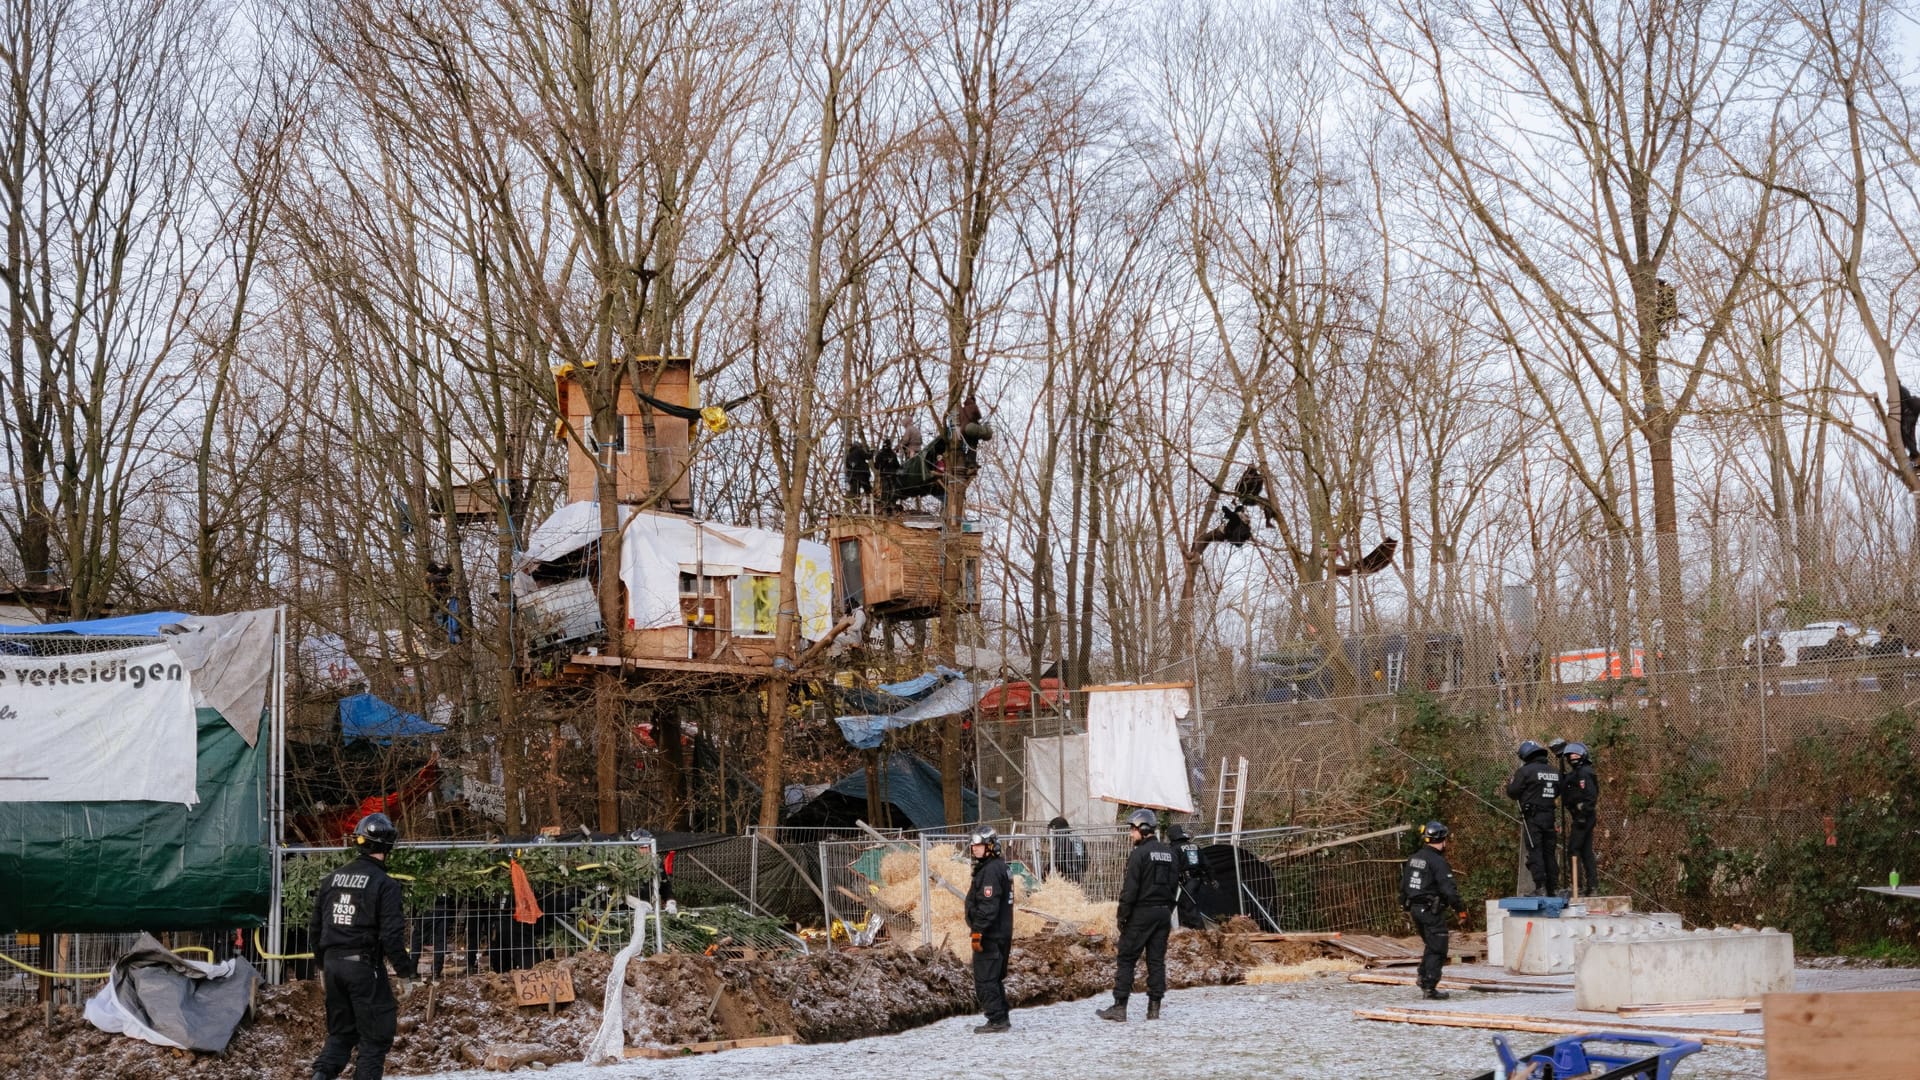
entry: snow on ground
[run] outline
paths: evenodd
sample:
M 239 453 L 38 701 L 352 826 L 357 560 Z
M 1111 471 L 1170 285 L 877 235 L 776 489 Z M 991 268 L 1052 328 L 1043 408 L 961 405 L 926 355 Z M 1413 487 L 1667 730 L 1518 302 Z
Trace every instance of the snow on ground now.
M 791 1080 L 851 1080 L 868 1077 L 936 1077 L 948 1080 L 1208 1080 L 1251 1077 L 1321 1080 L 1469 1078 L 1495 1066 L 1490 1031 L 1353 1020 L 1352 1009 L 1412 1003 L 1418 996 L 1413 989 L 1352 984 L 1337 976 L 1291 985 L 1214 987 L 1170 992 L 1162 1021 L 1146 1023 L 1144 997 L 1132 999 L 1132 1019 L 1125 1025 L 1102 1021 L 1092 1015 L 1108 998 L 1013 1011 L 1013 1032 L 990 1037 L 971 1034 L 980 1017 L 958 1017 L 908 1032 L 844 1043 L 737 1050 L 665 1061 L 638 1059 L 606 1067 L 563 1065 L 538 1074 L 551 1080 L 625 1080 L 632 1077 L 701 1080 L 762 1076 Z M 1762 1052 L 1710 1046 L 1681 1063 L 1674 1080 L 1726 1080 L 1764 1076 Z M 1509 1034 L 1512 1046 L 1527 1052 L 1554 1040 L 1554 1035 Z M 501 1074 L 467 1071 L 438 1074 L 433 1080 L 485 1080 Z

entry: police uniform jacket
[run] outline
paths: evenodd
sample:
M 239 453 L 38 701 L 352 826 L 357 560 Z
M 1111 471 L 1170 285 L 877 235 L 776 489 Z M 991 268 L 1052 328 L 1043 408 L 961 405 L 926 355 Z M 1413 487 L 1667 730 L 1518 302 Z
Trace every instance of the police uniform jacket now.
M 1544 750 L 1515 769 L 1505 789 L 1509 797 L 1518 800 L 1523 814 L 1530 817 L 1551 817 L 1560 794 L 1561 776 Z
M 310 940 L 314 942 L 315 959 L 323 964 L 328 956 L 361 955 L 378 969 L 383 956 L 403 978 L 413 978 L 416 973 L 415 959 L 407 952 L 401 885 L 390 877 L 381 861 L 364 854 L 323 878 L 310 923 Z
M 1430 845 L 1423 845 L 1403 866 L 1401 886 L 1401 900 L 1403 909 L 1433 911 L 1443 906 L 1457 910 L 1464 910 L 1464 904 L 1459 894 L 1448 863 L 1443 854 Z
M 966 920 L 970 930 L 985 937 L 1011 940 L 1013 917 L 1012 880 L 1004 859 L 996 853 L 975 861 L 971 884 L 965 899 Z
M 1590 822 L 1595 815 L 1599 793 L 1599 785 L 1596 773 L 1590 761 L 1583 761 L 1571 769 L 1565 776 L 1562 799 L 1572 816 L 1582 822 Z
M 1177 873 L 1175 854 L 1169 845 L 1157 839 L 1150 839 L 1136 845 L 1129 856 L 1125 871 L 1122 891 L 1118 903 L 1118 922 L 1123 927 L 1127 925 L 1135 911 L 1172 908 L 1175 904 Z

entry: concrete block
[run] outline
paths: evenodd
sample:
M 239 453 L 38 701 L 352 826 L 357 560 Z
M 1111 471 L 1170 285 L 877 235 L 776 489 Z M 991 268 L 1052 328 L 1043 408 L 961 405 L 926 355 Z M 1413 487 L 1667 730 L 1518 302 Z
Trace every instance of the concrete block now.
M 1792 935 L 1772 930 L 1715 930 L 1674 933 L 1661 932 L 1590 938 L 1577 946 L 1575 961 L 1575 1008 L 1593 1011 L 1616 1011 L 1621 1005 L 1641 1005 L 1728 998 L 1747 998 L 1793 990 Z
M 1509 973 L 1529 975 L 1566 974 L 1575 970 L 1576 950 L 1581 943 L 1597 938 L 1610 940 L 1673 934 L 1682 931 L 1681 918 L 1670 913 L 1612 915 L 1564 914 L 1558 918 L 1539 919 L 1529 915 L 1509 913 L 1503 927 L 1503 965 Z
M 1487 928 L 1487 954 L 1485 962 L 1490 965 L 1499 966 L 1503 963 L 1502 954 L 1503 929 L 1506 913 L 1501 907 L 1497 898 L 1485 901 L 1485 924 Z

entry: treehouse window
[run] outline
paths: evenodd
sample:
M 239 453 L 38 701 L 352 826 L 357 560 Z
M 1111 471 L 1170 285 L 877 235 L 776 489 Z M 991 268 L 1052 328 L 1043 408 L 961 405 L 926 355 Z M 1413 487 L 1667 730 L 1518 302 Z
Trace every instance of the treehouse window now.
M 775 634 L 780 589 L 778 575 L 758 575 L 748 574 L 736 578 L 733 599 L 733 633 L 738 636 L 771 636 Z
M 619 414 L 615 419 L 612 449 L 615 454 L 623 454 L 627 452 L 627 432 L 628 416 Z M 595 434 L 591 418 L 587 419 L 586 426 L 587 442 L 591 451 L 597 454 L 601 447 Z

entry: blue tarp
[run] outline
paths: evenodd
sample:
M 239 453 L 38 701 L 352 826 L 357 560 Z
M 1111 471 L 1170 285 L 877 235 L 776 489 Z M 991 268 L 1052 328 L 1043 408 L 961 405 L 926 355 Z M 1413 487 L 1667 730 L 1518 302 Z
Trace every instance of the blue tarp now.
M 406 713 L 389 703 L 369 693 L 364 693 L 342 698 L 338 706 L 344 740 L 350 742 L 358 738 L 366 738 L 384 745 L 396 737 L 414 737 L 443 734 L 444 728 L 426 721 L 416 714 Z
M 935 767 L 915 754 L 893 751 L 885 756 L 881 780 L 883 797 L 917 830 L 940 830 L 948 824 L 945 820 L 941 775 Z M 851 773 L 832 785 L 828 792 L 851 801 L 864 811 L 867 795 L 866 771 L 862 769 Z M 963 789 L 963 814 L 967 822 L 980 820 L 979 797 L 972 789 Z
M 837 689 L 836 696 L 849 715 L 874 716 L 895 713 L 925 698 L 946 682 L 963 676 L 962 672 L 943 666 L 937 666 L 933 671 L 904 681 L 880 685 L 875 689 L 861 688 Z
M 166 611 L 101 619 L 51 624 L 4 627 L 0 632 L 8 635 L 25 634 L 67 633 L 85 636 L 118 637 L 160 637 L 162 626 L 178 623 L 194 617 L 183 613 Z
M 835 718 L 849 744 L 860 749 L 873 749 L 881 747 L 885 731 L 904 727 L 927 720 L 967 711 L 974 707 L 983 691 L 977 684 L 957 677 L 945 682 L 922 699 L 905 708 L 891 713 L 845 716 Z

